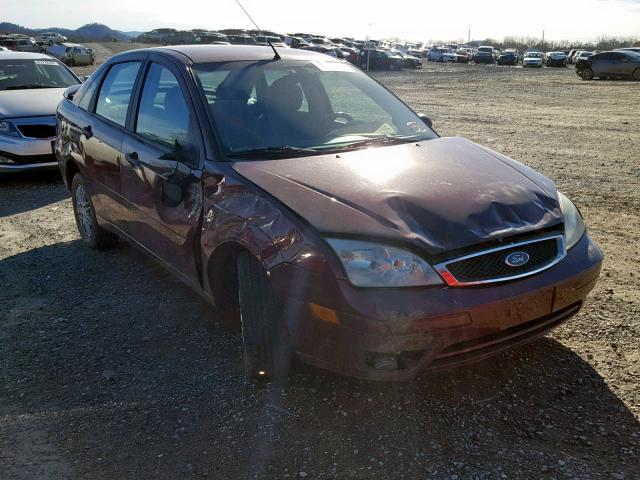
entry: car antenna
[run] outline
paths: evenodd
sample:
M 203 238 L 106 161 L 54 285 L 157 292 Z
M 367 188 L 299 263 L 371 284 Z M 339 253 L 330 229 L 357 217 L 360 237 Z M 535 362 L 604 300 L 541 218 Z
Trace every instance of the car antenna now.
M 238 5 L 243 11 L 254 25 L 261 35 L 262 33 L 263 32 L 240 2 L 239 0 L 235 0 Z M 266 39 L 265 35 L 265 39 L 270 47 L 271 47 L 275 54 L 273 60 L 279 60 L 282 58 L 281 57 L 274 46 L 271 42 L 270 40 Z

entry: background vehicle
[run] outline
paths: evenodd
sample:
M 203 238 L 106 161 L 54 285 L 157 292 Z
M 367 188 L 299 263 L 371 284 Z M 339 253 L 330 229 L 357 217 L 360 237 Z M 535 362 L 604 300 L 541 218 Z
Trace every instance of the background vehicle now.
M 611 51 L 596 54 L 584 59 L 579 59 L 576 63 L 576 74 L 585 80 L 590 80 L 596 77 L 603 78 L 631 78 L 640 82 L 640 55 L 633 52 L 625 51 Z
M 403 58 L 404 60 L 404 67 L 409 68 L 418 68 L 422 67 L 423 63 L 422 59 L 409 54 L 404 52 L 400 50 L 391 50 L 390 52 Z
M 287 45 L 282 41 L 281 37 L 277 36 L 263 35 L 253 35 L 257 45 L 263 46 L 267 46 L 269 42 L 276 47 L 287 48 Z
M 196 36 L 195 32 L 187 31 L 178 31 L 170 33 L 166 36 L 161 39 L 161 44 L 166 46 L 167 45 L 179 45 L 190 44 L 194 43 Z
M 531 51 L 524 54 L 522 64 L 524 68 L 531 67 L 535 67 L 542 68 L 544 64 L 544 53 L 535 51 Z
M 237 45 L 256 45 L 256 40 L 249 35 L 245 34 L 234 34 L 232 35 L 226 35 L 228 39 L 229 43 Z
M 469 49 L 465 48 L 459 48 L 456 52 L 456 62 L 466 64 L 470 62 L 473 58 L 473 51 Z
M 457 60 L 456 55 L 451 48 L 447 47 L 432 47 L 427 53 L 427 60 L 437 62 L 456 62 Z
M 518 51 L 514 49 L 507 49 L 502 51 L 501 51 L 497 58 L 496 63 L 499 65 L 508 65 L 513 66 L 517 65 L 519 57 Z
M 289 47 L 294 48 L 302 48 L 302 47 L 310 45 L 304 38 L 295 36 L 285 36 L 284 41 Z
M 67 41 L 66 37 L 58 33 L 54 32 L 44 32 L 37 36 L 36 39 L 37 42 L 48 45 L 52 45 L 56 43 L 62 43 Z
M 403 57 L 388 50 L 371 50 L 369 56 L 369 68 L 375 70 L 399 70 L 405 67 L 405 61 Z M 368 52 L 364 50 L 359 53 L 358 65 L 363 69 L 367 69 L 367 60 Z
M 67 65 L 71 66 L 92 65 L 95 63 L 95 58 L 92 50 L 82 45 L 70 43 L 59 43 L 48 47 L 46 53 L 51 56 L 58 59 Z
M 53 154 L 52 145 L 56 132 L 56 108 L 61 99 L 66 88 L 81 83 L 75 74 L 58 60 L 42 53 L 0 52 L 0 172 L 5 173 L 26 170 L 54 168 L 56 164 Z
M 428 126 L 430 121 L 414 112 L 363 72 L 324 56 L 298 50 L 285 50 L 277 62 L 268 47 L 192 47 L 140 50 L 114 56 L 81 88 L 68 91 L 58 110 L 60 125 L 56 148 L 62 175 L 70 189 L 76 222 L 82 241 L 92 248 L 106 247 L 122 235 L 212 302 L 223 307 L 240 307 L 246 375 L 284 378 L 293 352 L 306 362 L 362 378 L 406 380 L 420 372 L 451 368 L 535 339 L 577 313 L 600 272 L 602 254 L 587 233 L 578 210 L 546 177 L 508 158 L 460 138 L 440 138 Z
M 578 51 L 574 57 L 574 64 L 577 64 L 579 61 L 588 59 L 589 58 L 594 55 L 594 52 L 586 51 Z
M 563 52 L 557 51 L 555 52 L 548 52 L 546 55 L 546 65 L 550 67 L 567 67 L 567 55 Z
M 477 49 L 473 58 L 474 62 L 477 63 L 493 64 L 495 61 L 495 51 L 494 47 L 488 46 L 482 46 Z
M 171 28 L 158 28 L 144 33 L 138 37 L 138 40 L 143 43 L 155 43 L 160 44 L 163 38 L 172 33 L 176 32 L 178 30 Z
M 310 44 L 306 45 L 302 45 L 299 49 L 311 51 L 324 54 L 338 59 L 338 55 L 335 49 L 329 46 L 317 44 Z
M 210 32 L 211 33 L 201 34 L 196 37 L 193 42 L 195 44 L 230 44 L 229 38 L 227 36 L 220 33 Z
M 6 39 L 0 40 L 0 45 L 5 47 L 9 50 L 19 52 L 29 52 L 34 53 L 42 51 L 40 47 L 33 39 L 15 38 Z
M 640 54 L 640 47 L 627 47 L 623 48 L 617 49 L 614 51 L 628 51 Z

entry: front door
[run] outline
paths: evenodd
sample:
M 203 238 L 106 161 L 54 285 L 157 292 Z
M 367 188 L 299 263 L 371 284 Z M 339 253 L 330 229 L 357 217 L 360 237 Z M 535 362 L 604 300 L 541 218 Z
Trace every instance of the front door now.
M 199 278 L 195 257 L 197 228 L 200 224 L 202 208 L 202 139 L 190 99 L 174 67 L 160 63 L 150 62 L 139 95 L 138 108 L 123 144 L 122 193 L 129 204 L 134 217 L 128 226 L 130 237 L 173 269 L 189 283 L 199 285 Z

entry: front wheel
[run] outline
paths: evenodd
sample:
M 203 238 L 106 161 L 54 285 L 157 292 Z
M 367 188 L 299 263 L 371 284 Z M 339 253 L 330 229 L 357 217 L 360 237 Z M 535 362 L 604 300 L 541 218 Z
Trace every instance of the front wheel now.
M 257 379 L 270 379 L 281 381 L 287 378 L 292 354 L 284 307 L 275 293 L 268 275 L 260 262 L 248 252 L 243 252 L 238 256 L 237 263 L 239 297 L 244 353 L 245 376 L 250 380 Z
M 640 81 L 640 67 L 633 72 L 633 79 L 637 81 Z
M 99 226 L 96 218 L 94 206 L 88 193 L 81 175 L 78 173 L 73 177 L 71 190 L 73 209 L 77 227 L 83 242 L 93 249 L 100 249 L 107 248 L 117 243 L 119 237 Z
M 582 70 L 582 73 L 581 78 L 584 80 L 592 80 L 594 76 L 593 71 L 589 68 L 585 68 L 587 69 Z

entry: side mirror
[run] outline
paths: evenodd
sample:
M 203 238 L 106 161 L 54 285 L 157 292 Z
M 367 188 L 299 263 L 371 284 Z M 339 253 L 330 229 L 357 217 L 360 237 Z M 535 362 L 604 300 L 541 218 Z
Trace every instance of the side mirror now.
M 431 129 L 433 128 L 433 123 L 431 119 L 426 115 L 422 113 L 419 113 L 418 115 L 425 124 Z
M 72 101 L 75 95 L 82 85 L 80 84 L 76 85 L 73 85 L 64 90 L 63 95 L 64 98 L 70 101 Z
M 84 75 L 81 77 L 82 83 L 85 83 L 90 77 L 90 75 Z

